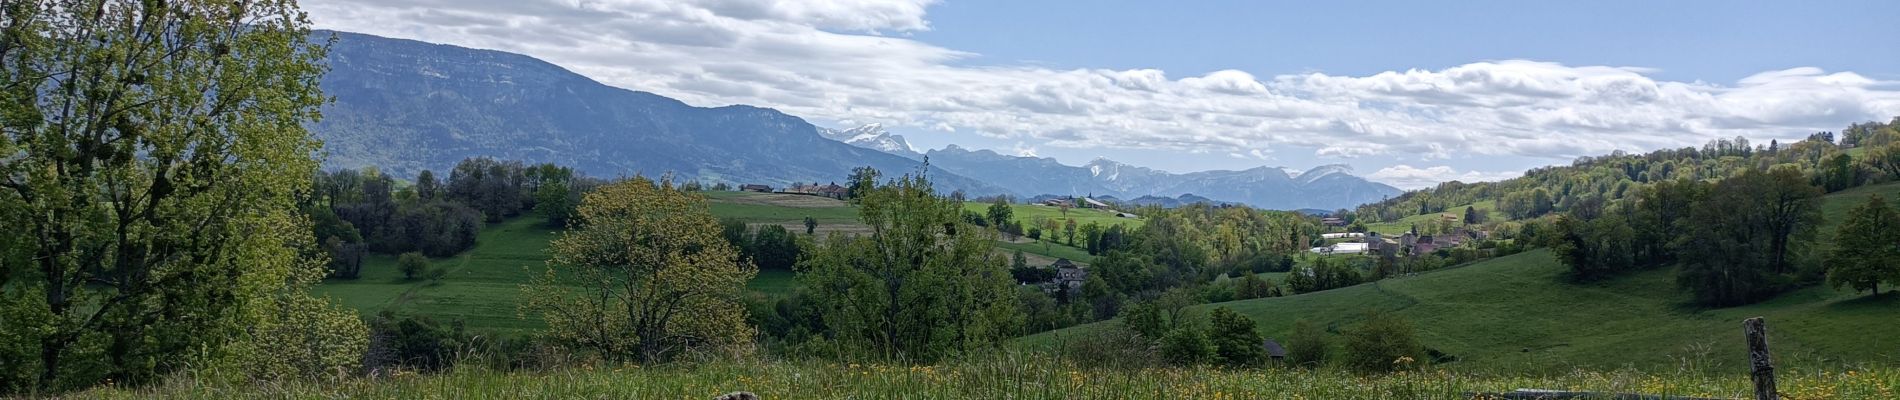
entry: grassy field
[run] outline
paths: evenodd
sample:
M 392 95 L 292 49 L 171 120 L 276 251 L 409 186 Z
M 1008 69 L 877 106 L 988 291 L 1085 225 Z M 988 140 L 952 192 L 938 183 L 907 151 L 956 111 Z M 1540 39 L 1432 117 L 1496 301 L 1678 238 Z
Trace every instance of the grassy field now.
M 1839 362 L 1900 364 L 1900 293 L 1876 297 L 1813 286 L 1753 305 L 1721 309 L 1702 309 L 1689 305 L 1687 296 L 1673 285 L 1674 274 L 1668 268 L 1646 271 L 1606 282 L 1581 285 L 1561 281 L 1565 269 L 1547 251 L 1539 250 L 1430 273 L 1298 296 L 1240 301 L 1198 307 L 1202 311 L 1215 306 L 1232 308 L 1254 319 L 1267 337 L 1284 338 L 1296 319 L 1309 319 L 1334 331 L 1354 325 L 1368 308 L 1390 311 L 1414 321 L 1424 344 L 1463 359 L 1457 363 L 1476 369 L 1555 371 L 1580 366 L 1602 369 L 1636 366 L 1640 368 L 1673 368 L 1690 362 L 1706 362 L 1725 370 L 1741 369 L 1745 361 L 1739 321 L 1747 317 L 1766 316 L 1778 358 L 1818 363 Z M 1900 197 L 1900 184 L 1887 184 L 1840 192 L 1823 199 L 1828 231 L 1851 208 L 1873 193 Z M 1101 323 L 1034 335 L 1018 341 L 1025 346 L 1045 346 L 1101 327 Z
M 265 398 L 431 398 L 480 399 L 629 398 L 646 399 L 706 399 L 737 391 L 750 391 L 765 399 L 819 398 L 832 399 L 1032 399 L 1107 398 L 1154 399 L 1433 399 L 1472 398 L 1468 393 L 1502 393 L 1524 388 L 1702 397 L 1741 398 L 1751 394 L 1749 379 L 1743 374 L 1714 375 L 1688 370 L 1649 374 L 1626 370 L 1569 372 L 1547 375 L 1484 375 L 1433 370 L 1376 376 L 1361 376 L 1335 370 L 1277 369 L 1237 370 L 1210 368 L 1101 368 L 1042 356 L 1017 354 L 923 366 L 742 360 L 641 367 L 577 367 L 544 372 L 505 373 L 467 367 L 443 374 L 261 384 L 240 379 L 186 378 L 137 389 L 107 387 L 76 394 L 72 398 L 134 399 Z M 1893 398 L 1900 383 L 1900 372 L 1890 368 L 1818 370 L 1788 369 L 1778 370 L 1781 393 L 1788 399 Z
M 437 282 L 403 279 L 395 266 L 395 256 L 378 254 L 367 257 L 359 280 L 329 280 L 313 289 L 320 295 L 329 296 L 369 317 L 387 309 L 403 315 L 424 315 L 444 321 L 462 320 L 470 329 L 508 334 L 524 333 L 543 327 L 539 320 L 518 318 L 517 302 L 521 285 L 544 268 L 546 244 L 558 236 L 558 230 L 547 226 L 542 218 L 526 217 L 485 226 L 474 249 L 453 257 L 432 260 L 433 265 L 448 268 L 448 276 Z M 834 231 L 856 232 L 864 226 L 857 223 L 856 209 L 839 200 L 813 196 L 735 192 L 705 192 L 714 215 L 744 220 L 753 224 L 781 224 L 794 231 L 803 233 L 803 218 L 808 215 L 820 220 L 818 234 Z M 1051 261 L 1058 256 L 1086 263 L 1094 258 L 1081 249 L 1059 245 L 1045 247 L 1039 243 L 997 243 L 1002 252 L 1018 249 Z M 788 293 L 793 283 L 791 271 L 762 271 L 747 287 L 761 293 Z
M 448 275 L 438 282 L 404 279 L 396 269 L 394 256 L 376 255 L 365 259 L 361 278 L 354 280 L 329 280 L 313 289 L 320 295 L 328 295 L 368 316 L 384 310 L 393 310 L 400 314 L 425 315 L 442 320 L 463 320 L 470 328 L 508 333 L 517 333 L 542 327 L 538 320 L 517 318 L 517 301 L 521 286 L 535 273 L 543 271 L 547 243 L 557 236 L 557 230 L 549 227 L 540 218 L 521 218 L 486 226 L 479 236 L 476 248 L 455 257 L 432 260 L 432 265 L 448 269 Z
M 1409 216 L 1396 221 L 1365 224 L 1368 231 L 1377 232 L 1383 235 L 1400 235 L 1411 230 L 1413 226 L 1434 222 L 1446 215 L 1452 215 L 1462 220 L 1464 210 L 1468 207 L 1472 207 L 1481 213 L 1485 213 L 1487 220 L 1501 220 L 1505 217 L 1503 213 L 1497 210 L 1495 201 L 1488 200 L 1466 205 L 1451 207 L 1440 213 L 1434 213 Z
M 1012 214 L 1015 220 L 1024 224 L 1025 229 L 1031 226 L 1031 222 L 1039 218 L 1060 220 L 1073 219 L 1080 225 L 1095 222 L 1104 227 L 1116 225 L 1124 225 L 1128 228 L 1141 227 L 1145 220 L 1138 218 L 1126 218 L 1118 217 L 1108 211 L 1100 209 L 1072 208 L 1065 213 L 1060 208 L 1042 205 L 1012 204 Z M 986 214 L 992 203 L 974 202 L 965 202 L 964 209 L 982 214 Z
M 1559 281 L 1564 270 L 1547 251 L 1540 250 L 1422 275 L 1392 279 L 1335 290 L 1285 297 L 1239 301 L 1195 307 L 1200 312 L 1216 306 L 1232 308 L 1255 320 L 1266 337 L 1286 338 L 1295 320 L 1307 319 L 1335 331 L 1355 325 L 1369 308 L 1389 311 L 1413 321 L 1424 344 L 1460 358 L 1459 367 L 1487 370 L 1558 371 L 1580 366 L 1607 370 L 1631 365 L 1647 368 L 1675 368 L 1685 362 L 1706 362 L 1725 370 L 1740 370 L 1746 361 L 1739 322 L 1746 317 L 1765 316 L 1771 328 L 1771 342 L 1780 358 L 1816 361 L 1872 362 L 1893 365 L 1900 361 L 1900 316 L 1900 294 L 1877 299 L 1815 286 L 1764 303 L 1731 309 L 1700 310 L 1686 306 L 1687 297 L 1673 287 L 1673 274 L 1666 270 L 1648 271 L 1614 281 L 1588 285 L 1575 285 Z M 1019 343 L 1030 346 L 1044 346 L 1103 327 L 1100 323 L 1025 337 Z

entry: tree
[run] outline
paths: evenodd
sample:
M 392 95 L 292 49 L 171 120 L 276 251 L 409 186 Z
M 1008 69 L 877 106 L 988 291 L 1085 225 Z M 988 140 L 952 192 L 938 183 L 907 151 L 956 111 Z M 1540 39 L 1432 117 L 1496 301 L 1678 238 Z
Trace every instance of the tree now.
M 1467 206 L 1464 212 L 1463 219 L 1463 223 L 1467 225 L 1483 224 L 1483 215 L 1475 210 L 1475 207 Z
M 988 208 L 986 216 L 991 225 L 1000 228 L 1012 220 L 1013 209 L 1004 197 L 998 196 Z
M 867 235 L 831 235 L 811 256 L 801 261 L 797 281 L 811 296 L 828 338 L 837 350 L 894 359 L 927 360 L 992 345 L 1017 333 L 1023 318 L 1004 257 L 992 251 L 997 237 L 993 230 L 975 229 L 959 219 L 961 204 L 936 195 L 926 177 L 907 174 L 886 184 L 866 189 L 859 199 L 859 220 L 870 229 Z
M 1123 323 L 1132 331 L 1137 333 L 1150 340 L 1157 340 L 1168 332 L 1168 323 L 1164 319 L 1160 309 L 1153 302 L 1141 301 L 1129 305 L 1124 313 Z
M 1765 171 L 1752 169 L 1717 183 L 1702 203 L 1690 215 L 1688 232 L 1677 242 L 1678 254 L 1683 263 L 1677 278 L 1679 285 L 1690 290 L 1698 301 L 1708 305 L 1729 306 L 1753 302 L 1787 287 L 1795 268 L 1792 255 L 1810 244 L 1821 219 L 1818 203 L 1821 192 L 1793 168 L 1779 167 Z
M 406 279 L 415 279 L 423 276 L 427 274 L 430 267 L 430 263 L 428 259 L 420 253 L 416 252 L 410 252 L 399 255 L 397 263 L 398 269 Z
M 416 193 L 419 200 L 426 201 L 434 200 L 438 197 L 441 190 L 440 185 L 432 171 L 425 169 L 418 174 L 415 186 Z
M 1216 352 L 1214 344 L 1208 337 L 1205 331 L 1192 324 L 1180 324 L 1165 334 L 1160 340 L 1160 349 L 1164 358 L 1173 363 L 1180 365 L 1192 365 L 1205 363 L 1214 359 Z
M 310 191 L 320 145 L 305 129 L 325 100 L 318 87 L 327 46 L 310 42 L 309 23 L 292 0 L 263 0 L 242 2 L 101 0 L 85 2 L 7 1 L 0 30 L 0 182 L 0 223 L 9 238 L 0 239 L 0 340 L 0 395 L 32 389 L 50 393 L 108 380 L 136 385 L 187 367 L 214 363 L 259 361 L 247 355 L 305 343 L 270 338 L 269 334 L 338 322 L 336 335 L 362 335 L 360 319 L 353 333 L 326 302 L 307 297 L 305 289 L 325 273 L 309 229 L 296 204 L 296 194 Z M 348 367 L 351 356 L 300 358 L 287 351 L 276 365 L 301 360 L 299 367 Z M 272 308 L 294 304 L 311 313 L 288 326 Z M 244 364 L 238 370 L 261 371 L 267 366 Z M 361 351 L 348 345 L 324 350 Z
M 1074 219 L 1066 219 L 1063 229 L 1069 246 L 1076 246 L 1076 233 L 1078 226 Z
M 1264 340 L 1258 332 L 1253 320 L 1226 307 L 1218 307 L 1210 314 L 1210 340 L 1216 349 L 1216 358 L 1222 363 L 1229 366 L 1254 366 L 1263 363 L 1267 357 L 1264 347 Z
M 803 223 L 806 229 L 806 233 L 810 235 L 815 233 L 815 229 L 818 225 L 818 221 L 813 217 L 807 216 L 803 218 Z
M 1837 231 L 1834 251 L 1829 256 L 1828 284 L 1837 288 L 1844 286 L 1850 287 L 1857 291 L 1871 290 L 1874 295 L 1879 295 L 1879 284 L 1883 281 L 1900 284 L 1900 215 L 1878 195 L 1873 195 L 1867 202 L 1851 211 Z
M 660 361 L 689 348 L 717 348 L 749 342 L 753 336 L 739 297 L 745 283 L 757 273 L 756 267 L 739 259 L 738 253 L 721 235 L 721 226 L 702 197 L 674 189 L 668 181 L 656 183 L 641 176 L 599 188 L 585 196 L 577 212 L 584 224 L 564 232 L 551 243 L 547 271 L 524 288 L 524 311 L 539 313 L 548 326 L 547 335 L 558 342 L 592 351 L 610 360 Z
M 879 184 L 880 172 L 872 167 L 866 166 L 853 168 L 848 178 L 848 184 L 846 188 L 846 199 L 855 202 L 875 188 Z
M 1410 368 L 1426 356 L 1416 337 L 1411 323 L 1403 318 L 1383 312 L 1369 311 L 1365 315 L 1365 320 L 1359 326 L 1344 333 L 1346 348 L 1344 360 L 1347 366 L 1365 372 L 1386 372 Z
M 791 271 L 801 254 L 801 250 L 798 244 L 797 237 L 781 225 L 770 224 L 760 226 L 752 236 L 752 244 L 745 247 L 745 252 L 750 260 L 762 270 L 770 270 Z
M 1292 333 L 1288 340 L 1288 357 L 1294 365 L 1304 367 L 1317 367 L 1324 364 L 1330 352 L 1330 344 L 1325 332 L 1306 319 L 1302 318 L 1295 321 Z

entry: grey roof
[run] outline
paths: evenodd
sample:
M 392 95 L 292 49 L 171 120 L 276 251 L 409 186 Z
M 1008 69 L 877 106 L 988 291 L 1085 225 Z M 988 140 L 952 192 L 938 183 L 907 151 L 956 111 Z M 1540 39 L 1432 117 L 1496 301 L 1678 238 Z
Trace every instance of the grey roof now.
M 1286 356 L 1286 350 L 1277 342 L 1269 338 L 1264 340 L 1264 346 L 1269 357 L 1274 358 L 1281 358 Z

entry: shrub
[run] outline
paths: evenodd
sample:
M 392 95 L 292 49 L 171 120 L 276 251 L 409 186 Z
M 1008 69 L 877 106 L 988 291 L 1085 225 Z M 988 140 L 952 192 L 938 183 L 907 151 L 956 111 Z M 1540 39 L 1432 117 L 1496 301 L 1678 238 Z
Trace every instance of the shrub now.
M 1387 372 L 1409 368 L 1426 358 L 1422 347 L 1415 335 L 1414 328 L 1410 322 L 1400 317 L 1377 311 L 1368 311 L 1365 322 L 1357 327 L 1344 333 L 1346 340 L 1345 362 L 1349 367 L 1364 372 Z
M 1212 313 L 1210 319 L 1211 324 L 1210 339 L 1216 349 L 1216 356 L 1221 363 L 1231 366 L 1252 366 L 1261 364 L 1266 358 L 1263 339 L 1257 330 L 1253 320 L 1226 307 L 1218 307 Z
M 1300 319 L 1295 321 L 1292 334 L 1288 341 L 1288 357 L 1295 365 L 1305 367 L 1316 367 L 1321 365 L 1326 361 L 1330 348 L 1330 344 L 1325 332 L 1306 319 Z
M 418 252 L 408 252 L 400 255 L 397 262 L 397 267 L 406 279 L 413 279 L 424 276 L 428 273 L 430 266 L 430 262 L 425 256 Z
M 1173 363 L 1181 365 L 1193 365 L 1211 361 L 1215 355 L 1216 349 L 1203 330 L 1191 325 L 1181 325 L 1166 334 L 1162 339 L 1160 347 L 1163 358 Z

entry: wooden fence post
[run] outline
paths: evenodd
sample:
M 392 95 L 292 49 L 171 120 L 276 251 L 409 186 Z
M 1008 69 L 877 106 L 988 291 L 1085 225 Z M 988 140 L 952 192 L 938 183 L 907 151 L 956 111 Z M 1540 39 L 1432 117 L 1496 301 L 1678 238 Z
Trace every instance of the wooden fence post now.
M 1756 400 L 1778 400 L 1773 363 L 1767 344 L 1765 324 L 1761 317 L 1755 317 L 1744 320 L 1743 325 L 1748 344 Z

